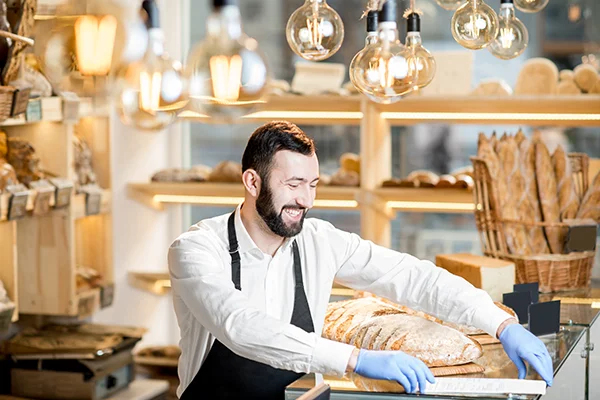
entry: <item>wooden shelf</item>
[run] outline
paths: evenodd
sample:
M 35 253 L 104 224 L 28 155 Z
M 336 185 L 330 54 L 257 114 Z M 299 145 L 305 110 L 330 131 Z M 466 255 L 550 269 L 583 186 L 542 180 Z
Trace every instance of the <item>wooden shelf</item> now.
M 363 115 L 361 111 L 361 96 L 321 95 L 307 96 L 287 94 L 280 96 L 270 96 L 265 104 L 260 107 L 260 111 L 250 114 L 234 121 L 227 121 L 227 123 L 240 123 L 261 122 L 284 119 L 298 124 L 315 125 L 359 125 Z M 211 124 L 218 124 L 224 122 L 190 111 L 184 111 L 178 116 L 185 120 Z
M 442 122 L 470 124 L 485 124 L 491 122 L 505 124 L 578 126 L 600 126 L 600 95 L 585 95 L 574 96 L 518 96 L 486 97 L 475 96 L 455 97 L 442 97 L 412 96 L 390 105 L 377 105 L 383 119 L 387 120 L 391 125 L 407 125 L 421 123 L 437 123 Z
M 143 203 L 158 210 L 163 210 L 165 203 L 184 204 L 215 205 L 219 206 L 236 205 L 243 201 L 243 186 L 239 184 L 213 183 L 129 183 L 130 196 Z M 473 213 L 473 197 L 472 192 L 462 189 L 379 188 L 373 192 L 381 207 L 388 207 L 395 211 L 414 212 Z M 345 209 L 356 209 L 361 203 L 360 198 L 368 198 L 363 194 L 369 192 L 356 187 L 345 187 L 323 186 L 317 189 L 317 197 L 315 201 L 315 208 Z
M 243 201 L 244 189 L 242 184 L 222 183 L 170 183 L 154 182 L 152 183 L 130 183 L 128 187 L 130 196 L 153 208 L 160 210 L 164 209 L 164 204 L 168 203 L 183 204 L 195 204 L 225 206 L 234 206 L 239 204 Z M 358 207 L 357 196 L 360 191 L 359 187 L 344 187 L 322 186 L 317 189 L 317 198 L 315 202 L 315 208 L 351 209 Z
M 382 105 L 372 103 L 380 113 L 381 117 L 393 125 L 409 125 L 421 123 L 438 123 L 443 122 L 469 124 L 503 124 L 577 126 L 600 126 L 600 95 L 586 95 L 573 96 L 509 96 L 493 97 L 471 96 L 410 96 L 394 104 Z M 238 123 L 279 119 L 285 119 L 301 124 L 324 125 L 359 125 L 363 117 L 363 109 L 368 100 L 359 96 L 340 96 L 332 95 L 314 96 L 285 95 L 270 97 L 260 111 L 239 119 Z M 218 124 L 220 121 L 189 111 L 185 111 L 180 115 L 184 120 Z
M 407 212 L 422 212 L 433 213 L 437 212 L 450 213 L 472 213 L 474 209 L 473 193 L 465 189 L 447 189 L 425 188 L 386 188 L 375 189 L 375 194 L 391 208 L 396 211 Z
M 131 286 L 147 291 L 156 295 L 165 295 L 170 291 L 171 285 L 168 271 L 162 272 L 153 272 L 131 271 L 128 274 L 128 280 Z

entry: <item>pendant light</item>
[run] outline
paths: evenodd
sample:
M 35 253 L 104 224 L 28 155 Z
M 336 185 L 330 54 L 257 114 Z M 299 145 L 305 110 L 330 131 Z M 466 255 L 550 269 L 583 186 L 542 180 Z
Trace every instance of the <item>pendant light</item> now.
M 419 14 L 413 11 L 407 15 L 407 29 L 406 46 L 411 54 L 408 59 L 409 73 L 413 78 L 412 86 L 415 90 L 425 87 L 433 80 L 436 69 L 435 59 L 427 49 L 423 47 L 420 32 L 421 27 Z
M 235 0 L 213 0 L 213 11 L 207 21 L 206 37 L 192 48 L 186 66 L 186 77 L 189 82 L 190 108 L 194 111 L 206 114 L 216 119 L 231 120 L 242 116 L 255 110 L 257 106 L 265 102 L 264 98 L 268 77 L 268 71 L 265 58 L 259 49 L 257 41 L 245 35 L 242 29 L 240 11 Z
M 498 31 L 498 17 L 494 10 L 481 0 L 469 0 L 457 9 L 452 18 L 451 23 L 451 31 L 454 38 L 460 45 L 468 49 L 477 50 L 486 47 L 496 38 Z
M 455 10 L 465 3 L 466 0 L 435 0 L 438 5 L 443 8 L 447 10 Z
M 499 14 L 499 28 L 498 33 L 495 39 L 487 48 L 495 57 L 506 60 L 515 58 L 522 54 L 528 45 L 528 32 L 525 26 L 519 19 L 515 17 L 515 12 L 513 4 L 513 0 L 501 0 L 501 8 Z
M 327 4 L 326 0 L 305 0 L 304 5 L 294 11 L 288 20 L 286 27 L 286 38 L 290 47 L 296 54 L 304 59 L 311 61 L 319 61 L 327 59 L 337 52 L 341 46 L 344 38 L 344 28 L 343 23 L 338 13 Z
M 548 4 L 549 0 L 515 0 L 514 4 L 518 10 L 528 13 L 535 13 L 540 11 L 544 9 Z
M 148 46 L 142 59 L 138 61 L 127 65 L 118 72 L 115 85 L 116 95 L 116 106 L 122 121 L 127 125 L 144 130 L 162 130 L 175 120 L 177 111 L 182 109 L 187 103 L 181 63 L 170 58 L 165 51 L 164 34 L 159 25 L 159 13 L 155 0 L 144 0 L 141 5 L 146 15 L 146 25 L 148 29 Z

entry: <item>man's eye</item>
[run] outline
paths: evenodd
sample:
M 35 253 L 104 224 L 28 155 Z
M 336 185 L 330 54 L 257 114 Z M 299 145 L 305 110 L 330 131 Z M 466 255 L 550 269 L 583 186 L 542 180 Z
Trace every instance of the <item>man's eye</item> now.
M 294 188 L 298 188 L 300 186 L 297 184 L 289 184 L 290 187 Z
M 312 189 L 316 189 L 317 185 L 310 185 L 311 190 Z

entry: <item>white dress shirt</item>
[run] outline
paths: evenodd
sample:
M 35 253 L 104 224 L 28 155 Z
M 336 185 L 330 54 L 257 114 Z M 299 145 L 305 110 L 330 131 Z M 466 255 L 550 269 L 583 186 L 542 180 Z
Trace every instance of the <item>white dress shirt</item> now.
M 292 239 L 286 240 L 273 256 L 265 254 L 256 246 L 242 223 L 239 205 L 234 219 L 241 260 L 241 292 L 236 290 L 231 279 L 231 259 L 228 249 L 227 214 L 201 221 L 180 236 L 169 248 L 169 266 L 174 306 L 181 334 L 180 346 L 182 350 L 179 366 L 180 385 L 176 393 L 180 396 L 199 370 L 216 338 L 236 354 L 278 368 L 305 373 L 319 373 L 337 376 L 344 374 L 354 346 L 320 337 L 334 279 L 341 284 L 358 290 L 371 292 L 417 310 L 422 310 L 443 320 L 475 326 L 494 336 L 500 324 L 511 316 L 495 306 L 486 292 L 475 288 L 462 278 L 455 276 L 427 261 L 376 245 L 353 234 L 337 229 L 328 222 L 308 217 L 301 232 L 294 239 L 298 242 L 305 290 L 316 333 L 309 333 L 290 324 L 294 300 L 294 289 Z

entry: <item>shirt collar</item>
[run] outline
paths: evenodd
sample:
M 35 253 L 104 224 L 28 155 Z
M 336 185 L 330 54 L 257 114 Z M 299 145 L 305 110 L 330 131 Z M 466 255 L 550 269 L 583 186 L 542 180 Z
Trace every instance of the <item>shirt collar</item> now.
M 237 206 L 235 214 L 235 219 L 234 224 L 236 232 L 238 243 L 239 253 L 242 254 L 255 248 L 262 252 L 258 247 L 250 236 L 245 227 L 241 218 L 241 209 L 243 203 Z M 280 248 L 281 251 L 284 252 L 288 250 L 298 235 L 290 238 L 286 238 Z

